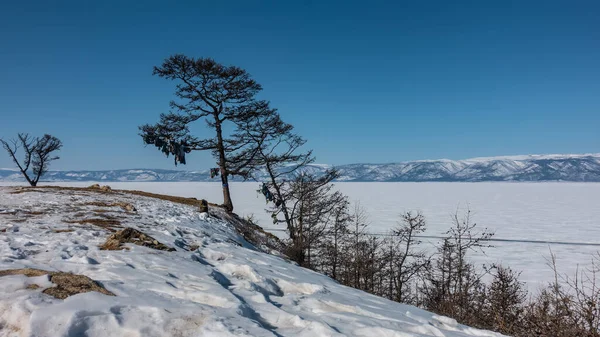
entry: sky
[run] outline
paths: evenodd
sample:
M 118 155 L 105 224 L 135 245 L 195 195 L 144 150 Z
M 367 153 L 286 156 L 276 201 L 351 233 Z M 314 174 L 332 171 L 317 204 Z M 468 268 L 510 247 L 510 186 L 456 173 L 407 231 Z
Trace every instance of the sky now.
M 352 163 L 382 163 L 441 158 L 456 159 L 499 155 L 600 152 L 600 1 L 582 1 L 312 1 L 58 1 L 0 1 L 0 137 L 9 139 L 24 131 L 34 135 L 53 134 L 65 143 L 58 160 L 51 165 L 54 170 L 94 170 L 136 168 L 175 168 L 172 158 L 166 158 L 156 148 L 143 145 L 137 126 L 158 121 L 159 114 L 168 111 L 175 84 L 152 74 L 152 68 L 176 52 L 192 57 L 211 57 L 223 64 L 244 67 L 264 88 L 259 97 L 270 101 L 314 150 L 317 162 L 337 165 Z M 215 166 L 209 153 L 191 153 L 182 169 L 195 170 Z M 201 124 L 193 129 L 199 137 L 213 137 L 212 131 Z M 0 167 L 13 167 L 9 158 L 1 153 Z

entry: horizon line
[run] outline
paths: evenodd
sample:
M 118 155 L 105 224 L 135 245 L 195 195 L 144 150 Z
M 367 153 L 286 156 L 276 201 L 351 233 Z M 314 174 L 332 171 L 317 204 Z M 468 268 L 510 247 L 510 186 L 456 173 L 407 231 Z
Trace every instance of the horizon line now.
M 582 153 L 560 154 L 553 153 L 555 154 L 538 154 L 516 155 L 489 156 L 487 157 L 475 157 L 464 159 L 449 159 L 445 158 L 433 159 L 426 159 L 391 162 L 382 162 L 378 163 L 368 162 L 358 162 L 335 165 L 319 163 L 312 163 L 307 165 L 335 167 L 354 165 L 385 165 L 402 164 L 418 162 L 476 162 L 496 160 L 511 160 L 520 161 L 536 159 L 565 159 L 570 158 L 600 157 L 600 153 Z M 94 172 L 109 171 L 143 170 L 160 170 L 171 171 L 194 172 L 204 173 L 204 171 L 208 172 L 210 169 L 195 169 L 189 170 L 174 168 L 130 168 L 108 169 L 73 169 L 49 170 L 48 172 L 82 171 Z M 20 173 L 19 168 L 0 168 L 0 171 L 13 171 Z

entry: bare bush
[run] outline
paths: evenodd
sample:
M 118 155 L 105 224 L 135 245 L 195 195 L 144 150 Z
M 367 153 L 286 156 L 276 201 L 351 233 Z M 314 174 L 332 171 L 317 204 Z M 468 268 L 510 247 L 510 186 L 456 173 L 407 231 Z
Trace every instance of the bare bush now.
M 476 224 L 471 219 L 471 210 L 467 209 L 466 213 L 460 218 L 458 210 L 452 217 L 453 226 L 446 232 L 447 236 L 438 247 L 432 266 L 425 275 L 424 282 L 420 289 L 420 304 L 427 309 L 443 315 L 450 316 L 465 324 L 473 324 L 480 320 L 481 308 L 484 304 L 482 292 L 486 289 L 481 279 L 486 271 L 479 271 L 467 258 L 468 251 L 481 250 L 490 246 L 486 242 L 494 235 L 486 229 L 479 231 Z
M 600 291 L 597 278 L 600 255 L 596 254 L 592 259 L 592 268 L 585 270 L 578 269 L 573 276 L 561 274 L 558 270 L 555 256 L 551 251 L 548 266 L 554 271 L 554 281 L 544 289 L 525 308 L 523 331 L 514 335 L 521 336 L 526 336 L 528 332 L 533 333 L 537 336 L 551 336 L 564 337 L 569 336 L 596 337 L 600 336 L 600 308 L 598 304 L 600 297 Z

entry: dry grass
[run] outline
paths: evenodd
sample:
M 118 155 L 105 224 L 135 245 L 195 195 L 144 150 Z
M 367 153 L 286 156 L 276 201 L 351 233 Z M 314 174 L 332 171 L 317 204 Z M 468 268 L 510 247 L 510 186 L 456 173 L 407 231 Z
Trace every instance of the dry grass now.
M 86 276 L 61 272 L 53 272 L 36 269 L 27 268 L 23 269 L 0 270 L 0 277 L 10 275 L 24 275 L 28 277 L 33 277 L 45 275 L 49 275 L 49 280 L 57 286 L 48 288 L 42 292 L 59 299 L 63 299 L 76 294 L 94 291 L 111 296 L 116 296 L 102 286 L 102 285 Z M 29 284 L 26 289 L 37 289 L 40 287 L 35 284 Z
M 50 186 L 42 186 L 40 187 L 22 187 L 18 193 L 33 191 L 45 192 L 47 190 L 83 193 L 88 196 L 92 193 L 109 194 L 113 194 L 117 193 L 127 195 L 127 194 L 163 200 L 190 206 L 199 207 L 200 200 L 194 198 L 174 196 L 162 194 L 152 193 L 136 190 L 116 190 L 106 191 L 102 190 L 97 187 L 72 187 Z M 283 243 L 277 237 L 270 233 L 265 231 L 259 226 L 243 219 L 233 213 L 227 216 L 227 220 L 233 221 L 236 229 L 246 240 L 259 246 L 265 244 L 271 248 L 276 250 L 282 252 Z M 118 226 L 118 220 L 103 221 L 103 219 L 86 219 L 82 220 L 76 220 L 77 223 L 90 223 L 114 231 L 110 226 Z M 101 207 L 105 207 L 111 203 L 98 203 L 97 206 Z M 213 207 L 221 207 L 223 206 L 212 203 L 208 204 Z M 82 217 L 86 216 L 82 214 L 75 217 Z M 95 215 L 100 216 L 100 214 Z
M 100 247 L 101 250 L 121 250 L 124 243 L 132 243 L 138 245 L 147 247 L 159 250 L 170 251 L 175 251 L 175 249 L 167 246 L 159 242 L 152 237 L 143 233 L 138 230 L 131 228 L 126 228 L 113 234 L 107 238 L 106 242 L 102 245 Z
M 34 211 L 26 209 L 18 209 L 8 212 L 4 212 L 0 213 L 0 215 L 11 215 L 13 216 L 18 214 L 22 216 L 41 215 L 46 214 L 47 212 L 47 210 L 43 211 Z
M 115 207 L 119 207 L 128 212 L 136 212 L 136 210 L 134 206 L 130 203 L 124 202 L 116 202 L 112 203 L 100 201 L 89 201 L 91 202 L 86 202 L 78 205 L 81 206 L 88 206 L 103 207 L 110 208 Z M 95 210 L 97 211 L 101 211 L 105 212 L 108 210 Z
M 100 284 L 86 276 L 67 273 L 58 272 L 50 274 L 50 281 L 58 286 L 45 289 L 43 293 L 50 295 L 59 299 L 63 299 L 76 294 L 94 291 L 111 296 L 115 296 L 114 294 L 107 290 Z
M 51 192 L 49 191 L 39 190 L 35 190 L 35 188 L 33 187 L 22 187 L 15 189 L 12 191 L 8 193 L 11 194 L 18 194 L 30 192 L 47 193 Z
M 83 224 L 88 224 L 103 228 L 113 232 L 117 230 L 114 228 L 121 228 L 121 223 L 119 220 L 112 218 L 108 219 L 94 218 L 90 218 L 86 219 L 64 220 L 64 222 L 69 223 L 75 223 L 85 225 Z
M 53 232 L 56 233 L 61 233 L 72 232 L 75 230 L 70 228 L 68 229 L 54 229 Z
M 181 197 L 161 194 L 151 193 L 142 191 L 134 190 L 128 191 L 124 191 L 118 190 L 121 192 L 130 193 L 135 195 L 142 196 L 159 199 L 187 205 L 194 206 L 198 206 L 200 201 L 198 199 L 194 198 Z M 213 204 L 209 204 L 213 206 L 217 206 L 219 205 Z
M 36 216 L 47 214 L 50 209 L 42 210 L 38 210 L 34 211 L 29 209 L 14 209 L 16 210 L 2 212 L 0 215 L 9 216 L 4 219 L 8 222 L 17 223 L 22 223 L 27 221 L 27 220 Z
M 110 236 L 105 242 L 105 243 L 99 246 L 99 249 L 102 250 L 120 250 L 124 247 L 122 247 L 122 243 L 118 240 L 111 239 Z
M 16 194 L 30 192 L 48 193 L 48 190 L 63 191 L 67 191 L 88 192 L 104 194 L 113 194 L 116 192 L 136 195 L 159 199 L 192 206 L 198 206 L 199 200 L 195 198 L 182 197 L 152 193 L 136 190 L 117 190 L 105 191 L 95 187 L 75 187 L 53 186 L 39 186 L 35 187 L 21 187 L 9 193 Z M 220 205 L 209 202 L 209 206 L 220 207 Z M 105 207 L 99 204 L 105 205 L 105 203 L 100 203 L 96 206 Z
M 78 204 L 78 206 L 88 206 L 105 207 L 113 207 L 113 205 L 115 204 L 102 201 L 91 201 L 87 202 Z
M 116 220 L 125 219 L 122 217 L 117 217 L 110 214 L 106 214 L 109 212 L 97 212 L 95 209 L 93 212 L 95 217 L 96 216 L 105 219 L 112 220 Z
M 36 284 L 29 284 L 26 288 L 26 289 L 35 290 L 40 288 L 40 286 Z
M 29 218 L 30 217 L 25 217 L 23 218 L 14 218 L 8 219 L 8 221 L 16 223 L 22 223 L 26 222 Z
M 29 268 L 26 268 L 22 269 L 16 269 L 4 270 L 0 270 L 0 277 L 4 276 L 13 275 L 24 275 L 28 277 L 35 277 L 39 276 L 46 275 L 51 272 L 48 271 L 36 269 Z
M 23 187 L 18 187 L 9 192 L 11 194 L 17 194 L 34 192 L 41 193 L 55 193 L 56 191 L 61 192 L 70 192 L 71 195 L 80 195 L 85 196 L 90 194 L 85 192 L 93 192 L 103 194 L 113 194 L 111 190 L 105 190 L 97 188 L 89 187 L 76 187 L 54 186 L 38 186 L 34 187 L 28 186 L 21 186 Z
M 53 186 L 39 186 L 35 187 L 22 187 L 9 193 L 15 194 L 29 192 L 36 192 L 45 193 L 50 192 L 47 190 L 64 191 L 69 191 L 88 192 L 104 194 L 113 194 L 116 192 L 136 195 L 159 199 L 192 206 L 198 206 L 199 200 L 195 198 L 182 197 L 160 194 L 152 193 L 136 190 L 119 190 L 105 191 L 95 187 L 75 187 Z M 221 206 L 210 202 L 210 206 L 219 207 Z

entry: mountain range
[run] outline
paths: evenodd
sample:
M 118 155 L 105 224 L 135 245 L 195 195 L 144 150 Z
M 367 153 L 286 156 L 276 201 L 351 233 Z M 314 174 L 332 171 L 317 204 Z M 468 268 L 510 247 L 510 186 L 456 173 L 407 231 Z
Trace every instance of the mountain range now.
M 361 182 L 431 182 L 435 181 L 448 182 L 516 181 L 562 181 L 585 182 L 600 182 L 600 153 L 594 154 L 544 155 L 532 155 L 476 158 L 461 160 L 451 160 L 445 159 L 412 161 L 408 162 L 381 164 L 350 164 L 336 166 L 341 175 L 338 181 Z M 209 170 L 192 171 L 155 169 L 124 169 L 120 170 L 84 171 L 50 171 L 43 177 L 42 181 L 104 181 L 108 182 L 121 181 L 221 181 L 217 178 L 211 179 Z M 19 172 L 12 169 L 0 169 L 0 181 L 24 181 Z M 306 169 L 318 175 L 332 166 L 321 164 L 311 164 Z M 265 172 L 259 172 L 256 180 L 265 180 L 267 177 Z M 235 182 L 243 179 L 234 177 Z

